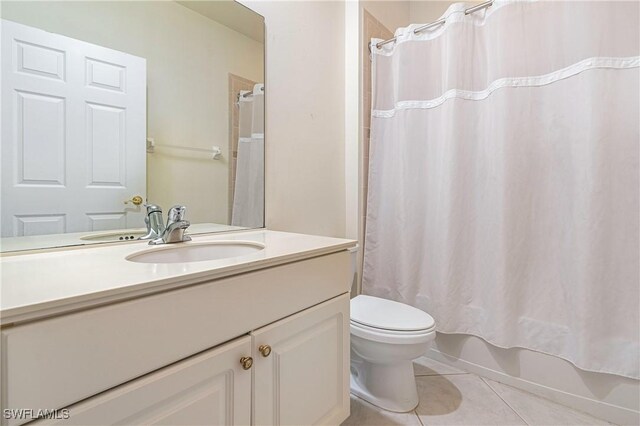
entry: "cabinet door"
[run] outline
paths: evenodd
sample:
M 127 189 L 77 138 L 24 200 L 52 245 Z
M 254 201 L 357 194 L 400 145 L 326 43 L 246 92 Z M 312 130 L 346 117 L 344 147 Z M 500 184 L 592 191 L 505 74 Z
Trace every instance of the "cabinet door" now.
M 182 425 L 249 425 L 251 418 L 251 370 L 243 370 L 239 359 L 250 355 L 251 347 L 251 337 L 245 336 L 238 339 L 159 370 L 69 407 L 69 418 L 64 420 L 36 422 L 40 424 L 58 424 L 103 425 L 109 424 Z M 172 344 L 168 338 L 167 344 Z M 61 418 L 63 413 L 57 413 Z
M 345 294 L 255 331 L 252 335 L 254 366 L 254 425 L 289 425 L 340 424 L 349 414 L 349 295 Z

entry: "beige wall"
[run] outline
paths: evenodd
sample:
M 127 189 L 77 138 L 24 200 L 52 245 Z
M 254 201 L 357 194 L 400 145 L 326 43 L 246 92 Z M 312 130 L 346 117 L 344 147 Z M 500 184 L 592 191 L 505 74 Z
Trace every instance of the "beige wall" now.
M 412 23 L 429 23 L 438 20 L 445 12 L 450 5 L 457 2 L 453 1 L 432 1 L 430 0 L 426 1 L 414 0 L 410 2 L 410 10 L 409 14 Z M 468 7 L 475 4 L 480 3 L 480 1 L 465 1 Z
M 412 23 L 410 13 L 412 0 L 365 0 L 360 2 L 361 6 L 365 9 L 381 24 L 393 33 L 394 33 L 397 28 L 406 26 Z
M 154 138 L 156 143 L 207 148 L 217 144 L 225 154 L 223 160 L 213 161 L 205 154 L 158 148 L 155 153 L 148 155 L 148 200 L 167 209 L 178 202 L 188 207 L 187 218 L 194 222 L 228 223 L 228 109 L 228 72 L 257 81 L 263 80 L 263 45 L 245 36 L 176 3 L 168 1 L 137 2 L 2 2 L 2 17 L 31 26 L 146 58 L 148 82 L 148 137 Z
M 405 27 L 413 23 L 427 23 L 432 22 L 440 18 L 445 12 L 450 5 L 456 3 L 456 1 L 419 0 L 364 0 L 360 2 L 361 6 L 369 12 L 372 16 L 393 33 L 398 27 Z M 470 6 L 481 3 L 483 1 L 465 1 L 464 3 Z
M 242 3 L 265 16 L 267 34 L 266 83 L 266 225 L 270 229 L 341 237 L 345 235 L 345 175 L 344 160 L 345 138 L 345 6 L 342 2 L 324 1 L 257 1 L 243 0 Z
M 436 20 L 440 18 L 451 4 L 456 3 L 455 1 L 421 0 L 365 0 L 360 2 L 361 6 L 369 12 L 379 22 L 393 33 L 400 27 L 405 27 L 413 23 L 428 23 Z M 482 1 L 466 1 L 465 3 L 469 6 L 480 3 Z

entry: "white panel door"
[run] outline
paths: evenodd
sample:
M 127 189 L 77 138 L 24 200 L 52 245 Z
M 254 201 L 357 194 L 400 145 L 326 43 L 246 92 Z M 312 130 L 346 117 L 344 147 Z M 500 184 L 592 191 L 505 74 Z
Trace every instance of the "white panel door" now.
M 68 419 L 40 421 L 34 424 L 97 425 L 229 425 L 249 425 L 251 421 L 251 370 L 243 370 L 240 363 L 240 358 L 251 355 L 251 337 L 245 336 L 238 339 L 160 370 L 69 407 Z
M 254 384 L 254 425 L 322 425 L 339 424 L 349 416 L 349 295 L 345 294 L 253 332 Z M 270 353 L 265 356 L 259 348 L 269 345 Z
M 8 21 L 2 19 L 2 135 L 0 160 L 2 185 L 1 233 L 2 237 L 101 230 L 144 226 L 141 208 L 123 202 L 138 194 L 146 199 L 146 59 Z

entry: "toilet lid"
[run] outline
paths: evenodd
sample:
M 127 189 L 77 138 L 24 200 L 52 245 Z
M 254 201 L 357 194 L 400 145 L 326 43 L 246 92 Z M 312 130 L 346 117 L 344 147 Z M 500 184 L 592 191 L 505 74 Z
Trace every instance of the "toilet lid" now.
M 386 330 L 399 331 L 416 331 L 429 329 L 434 327 L 435 323 L 434 319 L 428 314 L 421 310 L 405 304 L 385 299 L 364 295 L 359 295 L 351 300 L 351 321 L 367 326 Z

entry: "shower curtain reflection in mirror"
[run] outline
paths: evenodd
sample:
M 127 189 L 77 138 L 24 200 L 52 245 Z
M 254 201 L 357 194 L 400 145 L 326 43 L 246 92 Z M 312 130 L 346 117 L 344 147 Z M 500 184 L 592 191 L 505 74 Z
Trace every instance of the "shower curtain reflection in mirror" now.
M 231 225 L 235 226 L 250 227 L 264 227 L 264 221 L 264 84 L 256 84 L 252 91 L 240 91 L 237 104 L 239 119 L 239 135 L 237 143 L 237 154 Z

